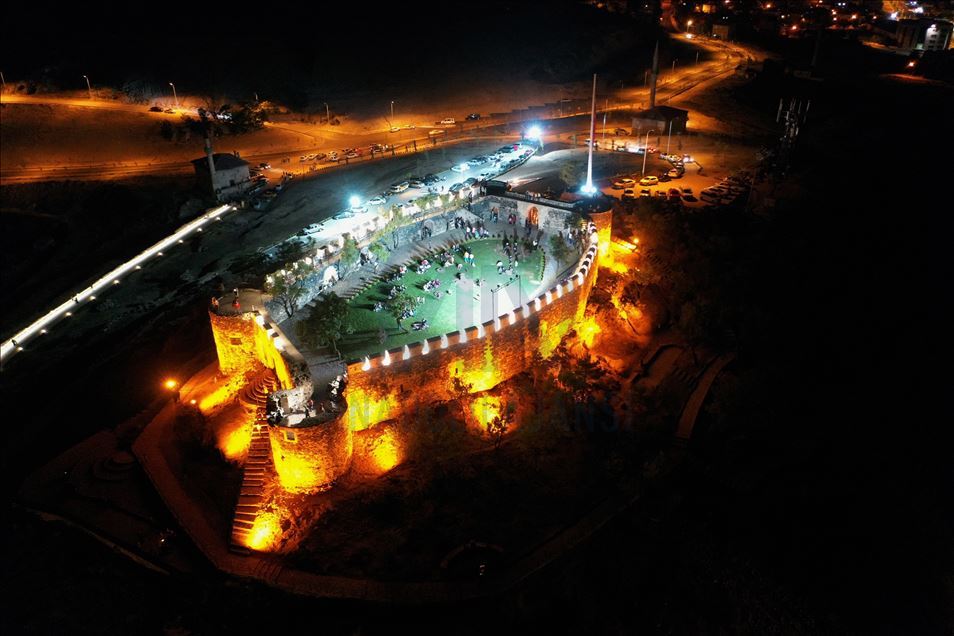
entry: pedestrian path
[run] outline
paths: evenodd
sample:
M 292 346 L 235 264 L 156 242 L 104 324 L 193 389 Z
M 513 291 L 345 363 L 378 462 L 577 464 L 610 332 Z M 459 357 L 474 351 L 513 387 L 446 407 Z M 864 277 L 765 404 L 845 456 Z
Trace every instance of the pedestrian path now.
M 255 412 L 255 420 L 252 426 L 251 441 L 243 470 L 243 479 L 233 518 L 230 545 L 230 550 L 242 554 L 249 554 L 248 539 L 263 502 L 265 480 L 275 477 L 269 433 L 269 427 L 266 417 L 266 406 L 268 394 L 280 388 L 275 373 L 269 370 L 243 388 L 239 396 L 240 401 Z

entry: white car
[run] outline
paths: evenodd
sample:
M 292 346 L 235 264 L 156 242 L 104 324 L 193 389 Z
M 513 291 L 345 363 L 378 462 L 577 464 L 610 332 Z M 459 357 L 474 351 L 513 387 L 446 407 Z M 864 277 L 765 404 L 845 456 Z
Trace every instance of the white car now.
M 613 182 L 612 187 L 614 189 L 622 189 L 633 188 L 635 185 L 635 180 L 631 178 L 622 178 Z
M 639 179 L 639 185 L 644 186 L 657 186 L 659 181 L 658 177 L 652 176 L 647 176 Z
M 409 182 L 403 181 L 395 184 L 390 187 L 390 192 L 395 193 L 400 193 L 406 191 L 409 187 Z
M 469 164 L 465 163 L 455 165 L 451 168 L 453 171 L 461 173 L 464 172 L 470 168 Z
M 453 118 L 445 118 L 440 121 L 441 126 L 442 125 L 455 125 L 457 121 Z
M 382 195 L 378 195 L 368 200 L 368 204 L 375 205 L 381 205 L 386 203 L 387 199 Z

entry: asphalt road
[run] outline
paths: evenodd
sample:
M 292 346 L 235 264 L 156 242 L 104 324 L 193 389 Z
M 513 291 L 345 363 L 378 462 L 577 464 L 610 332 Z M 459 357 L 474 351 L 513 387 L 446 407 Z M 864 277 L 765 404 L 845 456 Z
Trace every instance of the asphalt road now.
M 290 182 L 269 208 L 259 211 L 248 209 L 231 212 L 199 234 L 164 252 L 162 257 L 154 259 L 79 309 L 68 319 L 26 343 L 22 353 L 4 361 L 4 373 L 31 373 L 31 358 L 42 358 L 44 366 L 49 364 L 68 347 L 100 348 L 123 344 L 108 342 L 112 333 L 147 315 L 158 321 L 162 315 L 213 291 L 208 283 L 217 275 L 223 275 L 227 285 L 241 284 L 241 273 L 228 274 L 229 267 L 265 247 L 282 242 L 310 224 L 319 223 L 341 212 L 352 194 L 367 198 L 410 176 L 447 171 L 451 166 L 478 154 L 488 154 L 501 145 L 499 141 L 464 143 L 452 147 L 443 146 L 432 151 L 349 167 Z M 392 202 L 404 201 L 423 192 L 410 190 L 394 198 Z M 472 176 L 470 172 L 459 174 L 454 172 L 443 185 Z M 38 317 L 49 308 L 37 308 Z

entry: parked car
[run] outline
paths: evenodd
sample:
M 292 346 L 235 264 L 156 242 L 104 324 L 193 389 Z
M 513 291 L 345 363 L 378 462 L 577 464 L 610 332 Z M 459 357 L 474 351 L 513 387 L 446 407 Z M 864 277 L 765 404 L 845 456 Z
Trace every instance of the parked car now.
M 631 133 L 625 129 L 621 128 L 616 128 L 613 134 L 627 136 Z
M 270 163 L 265 162 L 261 162 L 258 167 L 263 170 L 267 170 L 271 168 Z
M 449 187 L 449 192 L 453 193 L 457 193 L 465 187 L 463 183 L 456 183 Z
M 327 158 L 329 162 L 335 162 L 339 161 L 339 157 L 337 152 L 333 151 L 329 153 Z
M 324 153 L 317 153 L 314 157 L 315 160 L 318 161 L 325 159 L 327 155 Z
M 381 205 L 387 203 L 387 197 L 380 195 L 368 199 L 368 204 L 373 205 Z
M 625 200 L 628 199 L 633 199 L 637 198 L 634 188 L 628 188 L 624 190 L 621 198 Z
M 640 190 L 640 197 L 649 197 L 651 196 L 651 192 L 648 188 L 644 188 Z
M 446 130 L 442 129 L 431 129 L 428 134 L 432 136 L 434 136 L 441 135 L 446 133 Z
M 635 185 L 636 181 L 631 178 L 621 178 L 613 182 L 612 187 L 614 189 L 622 189 L 631 188 Z
M 407 190 L 409 186 L 409 182 L 403 181 L 392 185 L 389 190 L 393 193 L 399 193 L 403 192 Z
M 466 119 L 468 120 L 475 121 L 480 119 L 481 115 L 477 113 L 472 113 L 467 115 Z
M 670 188 L 668 192 L 668 195 L 670 199 L 681 199 L 681 192 L 676 188 Z
M 464 187 L 472 187 L 478 183 L 478 179 L 472 177 L 470 178 L 469 178 L 463 182 Z
M 401 129 L 400 127 L 394 126 L 390 128 L 390 132 L 393 133 L 399 132 Z
M 639 180 L 639 185 L 644 186 L 653 186 L 658 185 L 659 180 L 658 177 L 652 176 L 645 176 Z
M 436 175 L 431 173 L 426 175 L 423 179 L 425 185 L 432 185 L 440 181 L 440 177 Z
M 451 169 L 456 172 L 464 172 L 469 169 L 470 165 L 466 163 L 463 163 L 459 164 L 453 165 Z
M 415 188 L 425 188 L 425 182 L 419 178 L 414 178 L 409 181 L 410 187 Z
M 453 118 L 445 118 L 440 121 L 440 125 L 455 125 L 457 121 Z

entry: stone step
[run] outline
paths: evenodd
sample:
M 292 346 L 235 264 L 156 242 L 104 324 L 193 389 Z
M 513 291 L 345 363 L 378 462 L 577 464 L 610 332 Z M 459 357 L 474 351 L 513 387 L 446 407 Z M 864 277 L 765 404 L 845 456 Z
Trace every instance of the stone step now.
M 240 495 L 238 499 L 238 505 L 259 505 L 262 501 L 262 497 L 259 495 Z
M 252 521 L 237 520 L 233 521 L 233 528 L 244 528 L 250 531 L 253 527 Z
M 262 487 L 257 487 L 251 486 L 248 488 L 241 488 L 240 495 L 263 495 Z
M 236 513 L 249 513 L 256 514 L 260 508 L 260 504 L 240 504 L 242 503 L 236 505 Z
M 234 521 L 243 521 L 254 522 L 257 515 L 254 513 L 236 512 L 234 516 Z

